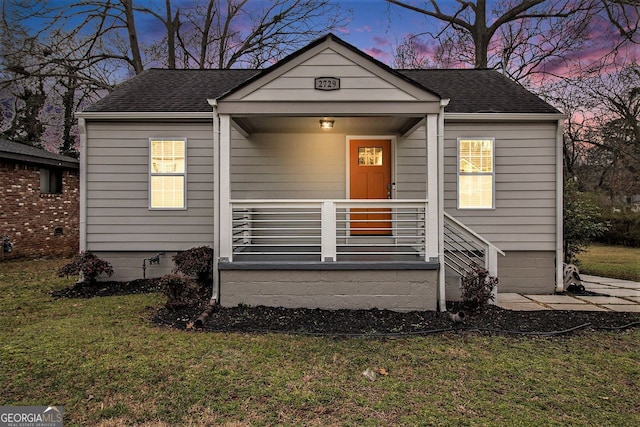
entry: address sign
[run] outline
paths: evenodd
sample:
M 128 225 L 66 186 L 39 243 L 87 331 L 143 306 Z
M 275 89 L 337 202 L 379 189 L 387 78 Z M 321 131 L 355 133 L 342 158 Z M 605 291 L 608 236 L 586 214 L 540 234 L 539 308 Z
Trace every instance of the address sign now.
M 340 90 L 340 79 L 333 77 L 316 77 L 315 80 L 315 89 L 318 90 L 328 91 L 335 90 Z

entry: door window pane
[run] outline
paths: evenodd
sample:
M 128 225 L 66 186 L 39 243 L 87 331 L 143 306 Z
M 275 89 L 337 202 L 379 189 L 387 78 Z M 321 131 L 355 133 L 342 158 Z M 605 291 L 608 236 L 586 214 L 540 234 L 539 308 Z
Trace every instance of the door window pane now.
M 358 166 L 383 166 L 383 147 L 358 147 Z

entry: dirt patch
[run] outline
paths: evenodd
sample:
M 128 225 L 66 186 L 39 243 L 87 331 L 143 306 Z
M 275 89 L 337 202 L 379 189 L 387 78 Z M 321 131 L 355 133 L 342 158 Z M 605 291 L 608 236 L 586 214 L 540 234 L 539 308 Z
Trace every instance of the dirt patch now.
M 621 330 L 640 326 L 640 314 L 623 312 L 602 312 L 549 310 L 533 311 L 512 311 L 493 306 L 479 313 L 464 311 L 458 303 L 448 303 L 448 313 L 430 311 L 398 312 L 374 309 L 364 310 L 332 310 L 272 307 L 256 307 L 242 306 L 226 308 L 216 307 L 204 326 L 198 330 L 214 332 L 281 333 L 312 335 L 354 336 L 386 336 L 425 335 L 434 333 L 472 331 L 477 333 L 497 335 L 510 335 L 514 334 L 550 336 L 596 330 Z M 127 282 L 102 282 L 95 286 L 80 284 L 53 293 L 53 297 L 81 298 L 154 292 L 160 291 L 157 278 Z M 153 317 L 153 323 L 171 328 L 195 330 L 193 323 L 208 306 L 208 295 L 201 295 L 200 303 L 178 308 L 160 308 Z M 454 322 L 450 315 L 462 310 L 465 314 L 462 322 Z

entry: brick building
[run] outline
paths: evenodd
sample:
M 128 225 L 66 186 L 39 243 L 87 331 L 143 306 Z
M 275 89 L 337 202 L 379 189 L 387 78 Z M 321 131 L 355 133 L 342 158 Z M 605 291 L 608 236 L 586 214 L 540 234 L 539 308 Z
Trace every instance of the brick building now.
M 14 246 L 10 254 L 1 250 L 3 259 L 14 258 L 30 258 L 64 256 L 70 256 L 78 252 L 79 242 L 79 160 L 18 143 L 0 139 L 0 236 L 7 236 Z

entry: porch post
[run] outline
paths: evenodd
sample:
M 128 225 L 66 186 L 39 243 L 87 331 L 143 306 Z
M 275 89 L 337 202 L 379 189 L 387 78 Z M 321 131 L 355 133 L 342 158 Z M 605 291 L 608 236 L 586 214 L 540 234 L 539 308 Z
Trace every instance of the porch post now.
M 214 306 L 219 300 L 219 268 L 220 246 L 220 238 L 219 234 L 220 228 L 220 210 L 219 189 L 220 191 L 219 172 L 220 122 L 217 107 L 217 101 L 214 99 L 207 99 L 212 108 L 213 148 L 213 182 L 214 186 L 213 197 L 213 224 L 214 228 L 213 241 L 214 258 L 213 259 L 213 271 L 212 296 L 209 303 Z
M 426 236 L 426 248 L 425 261 L 433 260 L 438 257 L 438 246 L 439 239 L 438 234 L 439 208 L 438 185 L 438 161 L 437 114 L 429 114 L 426 118 L 426 133 L 427 155 L 427 194 L 428 206 L 426 228 L 425 232 Z
M 438 191 L 437 198 L 438 202 L 438 247 L 439 269 L 439 278 L 438 282 L 439 286 L 439 309 L 442 313 L 446 311 L 446 294 L 445 283 L 446 279 L 445 270 L 446 269 L 444 251 L 444 156 L 445 134 L 445 109 L 448 105 L 451 99 L 441 99 L 439 113 L 437 117 L 437 160 L 438 169 L 437 173 Z
M 230 200 L 230 147 L 231 139 L 230 116 L 224 114 L 219 116 L 220 120 L 220 125 L 219 176 L 220 184 L 219 188 L 220 214 L 220 259 L 225 259 L 232 262 L 232 216 Z
M 326 201 L 322 203 L 321 214 L 321 246 L 322 262 L 332 262 L 336 260 L 336 253 L 337 249 L 336 238 L 336 207 L 334 202 Z

